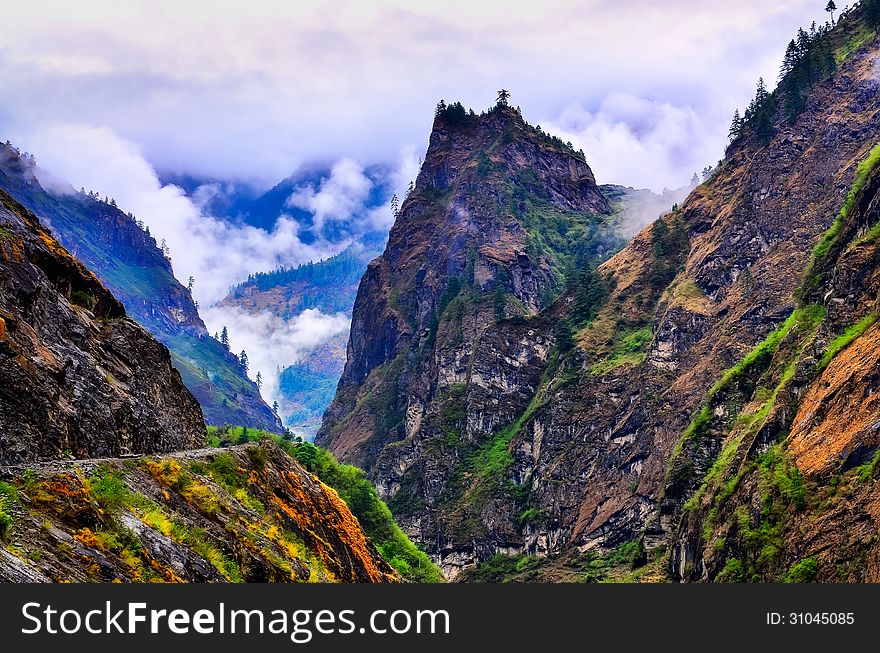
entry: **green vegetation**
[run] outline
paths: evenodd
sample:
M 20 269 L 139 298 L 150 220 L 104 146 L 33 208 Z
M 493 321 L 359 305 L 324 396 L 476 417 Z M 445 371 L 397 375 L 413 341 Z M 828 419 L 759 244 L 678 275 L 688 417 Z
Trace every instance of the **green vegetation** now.
M 808 558 L 798 562 L 793 565 L 783 578 L 783 582 L 788 583 L 810 583 L 814 581 L 816 577 L 818 568 L 816 558 Z
M 803 334 L 816 328 L 825 315 L 825 309 L 820 306 L 812 305 L 797 309 L 776 329 L 763 341 L 756 346 L 738 363 L 724 372 L 721 377 L 709 391 L 702 407 L 694 417 L 675 447 L 672 457 L 673 463 L 681 454 L 685 443 L 706 433 L 712 422 L 715 399 L 724 390 L 728 388 L 754 369 L 766 370 L 784 340 L 794 329 Z M 783 380 L 788 381 L 788 375 L 794 372 L 793 367 L 788 374 L 783 374 Z
M 860 483 L 864 484 L 871 480 L 876 476 L 877 470 L 880 465 L 880 450 L 878 450 L 872 458 L 872 459 L 857 468 L 857 478 Z
M 336 490 L 358 520 L 385 560 L 410 582 L 435 583 L 443 581 L 442 573 L 423 552 L 416 547 L 396 524 L 389 509 L 381 500 L 372 485 L 361 470 L 352 466 L 338 463 L 331 454 L 309 443 L 304 442 L 288 445 L 296 459 L 307 469 L 316 474 L 321 481 Z
M 16 488 L 10 484 L 5 482 L 0 482 L 0 539 L 4 538 L 12 528 L 14 522 L 14 518 L 11 512 L 13 505 L 18 501 L 18 494 Z
M 350 310 L 354 299 L 353 293 L 349 291 L 344 301 L 336 309 L 321 302 L 321 297 L 335 288 L 342 286 L 356 286 L 366 269 L 368 257 L 350 247 L 334 256 L 315 262 L 308 262 L 295 267 L 280 267 L 274 271 L 251 274 L 246 281 L 232 288 L 230 295 L 241 298 L 251 287 L 262 292 L 281 286 L 289 286 L 297 284 L 306 284 L 314 290 L 302 298 L 294 310 L 298 312 L 307 308 L 319 307 L 328 312 L 335 312 L 339 310 Z
M 212 543 L 211 539 L 203 529 L 189 526 L 170 516 L 155 502 L 132 490 L 115 470 L 104 469 L 89 478 L 86 486 L 90 495 L 105 511 L 106 519 L 102 529 L 96 532 L 89 531 L 80 535 L 86 539 L 85 544 L 111 550 L 136 569 L 138 574 L 146 574 L 145 581 L 153 576 L 138 557 L 141 552 L 141 546 L 137 538 L 126 528 L 116 521 L 115 514 L 122 509 L 129 509 L 148 525 L 190 549 L 213 565 L 222 576 L 231 582 L 244 582 L 237 564 Z M 187 498 L 186 488 L 195 486 L 192 478 L 181 473 L 179 463 L 173 460 L 157 462 L 151 471 L 160 483 L 166 481 Z M 206 507 L 204 503 L 193 501 L 198 508 Z
M 698 508 L 700 501 L 707 489 L 725 477 L 736 455 L 738 448 L 742 441 L 742 435 L 733 438 L 724 446 L 707 473 L 702 485 L 687 502 L 683 506 L 683 510 L 694 510 Z
M 646 356 L 646 351 L 653 339 L 653 334 L 651 326 L 645 326 L 640 328 L 626 330 L 620 333 L 613 344 L 610 353 L 603 359 L 593 364 L 590 371 L 594 375 L 601 375 L 609 373 L 613 370 L 626 365 L 635 366 L 641 364 Z
M 429 558 L 411 542 L 395 522 L 390 511 L 362 470 L 352 466 L 339 463 L 330 453 L 308 442 L 297 440 L 289 441 L 276 434 L 258 430 L 241 428 L 238 433 L 246 435 L 247 441 L 258 442 L 264 439 L 271 439 L 296 459 L 304 468 L 313 473 L 324 483 L 335 490 L 347 505 L 383 558 L 399 572 L 403 578 L 411 582 L 427 583 L 444 582 L 442 574 Z M 220 455 L 205 471 L 217 482 L 249 507 L 260 513 L 260 503 L 246 495 L 246 478 L 236 475 L 229 460 Z M 216 447 L 222 439 L 228 439 L 236 429 L 209 427 L 209 444 Z
M 860 25 L 846 33 L 846 42 L 836 48 L 834 55 L 835 61 L 838 66 L 844 62 L 849 56 L 876 35 L 876 31 L 867 25 Z
M 788 120 L 793 123 L 804 109 L 807 97 L 812 89 L 835 72 L 838 63 L 830 35 L 831 25 L 824 25 L 810 33 L 800 28 L 796 39 L 790 42 L 786 51 L 782 66 L 779 90 L 784 96 L 784 106 Z
M 593 266 L 587 265 L 580 271 L 572 285 L 572 292 L 574 300 L 571 312 L 571 320 L 575 326 L 580 327 L 590 322 L 594 319 L 610 293 L 612 283 L 610 279 L 603 278 Z
M 480 478 L 486 481 L 493 480 L 497 483 L 513 462 L 513 458 L 510 449 L 510 444 L 537 412 L 545 403 L 545 398 L 559 361 L 558 353 L 552 354 L 543 378 L 535 395 L 530 402 L 523 413 L 516 421 L 500 431 L 474 454 L 470 462 L 473 470 Z M 488 485 L 481 482 L 480 487 L 484 490 Z
M 532 582 L 571 582 L 586 583 L 609 582 L 638 582 L 645 572 L 654 571 L 663 564 L 665 549 L 661 547 L 650 552 L 647 564 L 638 565 L 642 552 L 642 544 L 636 539 L 623 543 L 607 553 L 590 552 L 557 558 L 534 557 L 521 554 L 513 555 L 496 554 L 466 574 L 469 581 L 487 583 Z
M 724 567 L 715 580 L 721 583 L 739 583 L 744 580 L 745 572 L 743 565 L 738 559 L 732 558 L 727 561 Z
M 665 289 L 678 274 L 690 249 L 690 243 L 684 221 L 680 216 L 674 215 L 671 220 L 667 217 L 662 217 L 655 221 L 651 230 L 651 237 L 652 259 L 648 278 L 651 288 L 659 291 Z
M 847 221 L 854 207 L 860 193 L 880 161 L 880 143 L 877 143 L 872 149 L 866 158 L 858 164 L 853 185 L 845 200 L 840 212 L 832 225 L 825 233 L 815 247 L 813 251 L 811 260 L 805 272 L 803 281 L 798 292 L 800 298 L 805 298 L 819 286 L 826 266 L 831 253 L 845 244 L 841 242 Z
M 817 374 L 821 374 L 838 354 L 850 345 L 854 341 L 861 336 L 878 320 L 876 315 L 871 314 L 866 316 L 857 323 L 849 327 L 839 336 L 830 343 L 817 368 Z

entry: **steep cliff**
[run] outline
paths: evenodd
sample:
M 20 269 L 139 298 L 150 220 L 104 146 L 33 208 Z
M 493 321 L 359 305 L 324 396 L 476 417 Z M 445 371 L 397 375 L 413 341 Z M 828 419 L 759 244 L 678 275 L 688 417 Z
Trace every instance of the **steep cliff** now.
M 880 455 L 878 388 L 880 369 L 877 300 L 880 288 L 880 144 L 861 154 L 851 187 L 832 226 L 814 248 L 795 296 L 795 309 L 790 318 L 717 383 L 681 444 L 671 467 L 670 489 L 677 492 L 683 483 L 683 468 L 700 469 L 699 487 L 686 504 L 673 536 L 672 573 L 679 580 L 876 582 L 880 577 L 880 548 L 875 535 L 880 524 L 878 466 Z M 714 461 L 708 471 L 700 460 Z
M 169 260 L 157 245 L 156 241 L 134 218 L 110 203 L 55 182 L 56 190 L 47 190 L 40 183 L 34 162 L 24 159 L 12 146 L 0 145 L 0 187 L 37 215 L 60 242 L 92 271 L 123 304 L 130 315 L 170 349 L 175 367 L 179 370 L 186 385 L 200 402 L 207 420 L 214 424 L 232 423 L 278 431 L 282 428 L 277 418 L 261 398 L 257 387 L 246 375 L 237 358 L 208 334 L 189 291 L 176 280 Z
M 575 570 L 589 565 L 578 559 L 637 546 L 636 561 L 671 544 L 673 578 L 716 579 L 728 563 L 744 577 L 767 580 L 800 573 L 817 557 L 821 579 L 872 577 L 873 544 L 856 545 L 875 522 L 874 482 L 873 343 L 872 147 L 880 140 L 880 87 L 876 33 L 858 10 L 849 12 L 835 29 L 812 38 L 807 78 L 785 79 L 778 94 L 761 96 L 750 110 L 750 122 L 711 179 L 696 189 L 682 206 L 636 235 L 627 247 L 554 301 L 558 267 L 516 239 L 523 225 L 514 205 L 509 223 L 479 223 L 479 207 L 505 200 L 504 186 L 473 174 L 483 160 L 506 166 L 504 179 L 524 183 L 513 162 L 534 160 L 491 141 L 438 121 L 418 184 L 394 227 L 385 254 L 367 271 L 356 302 L 346 370 L 318 438 L 342 456 L 365 465 L 405 528 L 435 556 L 450 576 L 503 554 L 544 557 L 549 578 L 562 562 Z M 505 278 L 489 262 L 517 263 L 522 252 L 528 280 L 511 272 L 501 316 L 472 292 Z M 576 208 L 546 175 L 539 179 L 550 206 L 603 211 L 585 195 Z M 845 574 L 823 566 L 822 555 L 841 561 L 856 555 L 860 559 Z M 828 499 L 829 488 L 846 487 L 856 514 L 845 518 L 846 499 Z M 463 279 L 441 302 L 436 279 Z M 802 499 L 799 487 L 816 474 L 814 500 Z M 569 231 L 571 247 L 591 242 Z M 865 464 L 844 479 L 840 470 Z M 521 567 L 541 576 L 528 560 Z M 828 550 L 837 537 L 841 551 Z
M 478 117 L 457 105 L 439 107 L 424 165 L 392 228 L 384 254 L 369 265 L 355 302 L 346 366 L 334 401 L 327 412 L 317 441 L 345 460 L 365 467 L 405 528 L 445 563 L 451 541 L 473 543 L 489 523 L 513 531 L 518 513 L 498 516 L 499 507 L 487 505 L 498 469 L 506 444 L 499 446 L 499 432 L 528 413 L 553 355 L 554 322 L 572 325 L 544 312 L 567 287 L 589 304 L 590 294 L 601 295 L 606 283 L 593 273 L 595 264 L 620 246 L 608 200 L 601 193 L 582 154 L 524 122 L 517 110 L 501 105 Z M 510 484 L 497 482 L 506 502 Z M 593 310 L 585 304 L 582 320 Z
M 36 217 L 0 190 L 0 358 L 0 464 L 60 457 L 64 452 L 79 457 L 146 453 L 198 446 L 204 442 L 205 432 L 201 410 L 172 365 L 168 350 L 126 316 L 122 304 L 42 227 Z
M 266 442 L 227 449 L 205 449 L 137 460 L 101 460 L 51 463 L 28 467 L 29 473 L 7 468 L 0 470 L 0 510 L 10 517 L 0 536 L 0 582 L 398 582 L 400 577 L 382 558 L 337 492 L 318 481 L 276 445 Z

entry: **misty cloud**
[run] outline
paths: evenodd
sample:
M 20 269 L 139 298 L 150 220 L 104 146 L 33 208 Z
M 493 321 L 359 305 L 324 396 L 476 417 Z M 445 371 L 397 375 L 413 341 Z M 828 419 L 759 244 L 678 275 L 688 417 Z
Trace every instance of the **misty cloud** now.
M 323 179 L 318 190 L 311 186 L 300 187 L 287 198 L 286 205 L 306 210 L 312 214 L 315 233 L 320 233 L 326 221 L 349 221 L 362 209 L 368 198 L 372 184 L 365 174 L 362 166 L 350 159 L 346 158 L 334 164 L 329 178 Z
M 154 170 L 133 146 L 106 129 L 62 125 L 42 130 L 31 138 L 42 169 L 69 180 L 77 188 L 81 186 L 115 198 L 123 210 L 132 212 L 147 224 L 156 240 L 166 240 L 171 250 L 175 276 L 184 282 L 191 274 L 196 280 L 194 295 L 203 306 L 209 306 L 226 295 L 230 286 L 245 280 L 251 273 L 328 257 L 343 249 L 349 242 L 332 243 L 321 241 L 308 245 L 300 241 L 300 224 L 285 215 L 280 216 L 271 232 L 247 225 L 234 225 L 206 214 L 175 185 L 161 185 Z
M 732 111 L 747 104 L 759 75 L 775 80 L 785 45 L 799 26 L 828 17 L 817 0 L 744 0 L 734 3 L 681 0 L 672 4 L 645 0 L 553 0 L 543 3 L 408 2 L 404 0 L 274 3 L 253 3 L 209 9 L 204 3 L 124 3 L 43 1 L 38 8 L 23 2 L 9 6 L 0 27 L 0 83 L 5 91 L 0 113 L 0 133 L 29 149 L 23 137 L 57 122 L 107 127 L 130 143 L 157 169 L 270 185 L 292 173 L 302 162 L 354 160 L 366 165 L 392 162 L 405 145 L 423 153 L 434 105 L 441 97 L 481 108 L 491 105 L 498 87 L 508 87 L 530 122 L 552 124 L 580 137 L 600 179 L 643 187 L 687 183 L 680 176 L 698 160 L 701 167 L 719 158 Z M 679 152 L 687 135 L 692 136 L 693 154 Z M 644 130 L 644 120 L 668 127 Z M 638 104 L 633 114 L 619 98 Z
M 546 125 L 547 129 L 584 150 L 601 183 L 614 183 L 655 189 L 676 188 L 689 181 L 693 173 L 717 162 L 726 147 L 726 137 L 709 130 L 691 107 L 655 101 L 629 94 L 615 93 L 605 98 L 596 111 L 588 111 L 579 106 L 572 106 L 563 111 L 558 120 Z
M 285 321 L 269 312 L 249 313 L 238 307 L 215 306 L 201 312 L 210 333 L 219 332 L 223 326 L 228 326 L 231 350 L 237 354 L 244 350 L 248 353 L 250 368 L 249 376 L 254 379 L 259 371 L 263 380 L 262 395 L 269 404 L 278 399 L 278 371 L 298 361 L 309 351 L 340 334 L 347 333 L 350 325 L 349 319 L 345 314 L 327 315 L 316 309 L 307 309 L 292 319 Z

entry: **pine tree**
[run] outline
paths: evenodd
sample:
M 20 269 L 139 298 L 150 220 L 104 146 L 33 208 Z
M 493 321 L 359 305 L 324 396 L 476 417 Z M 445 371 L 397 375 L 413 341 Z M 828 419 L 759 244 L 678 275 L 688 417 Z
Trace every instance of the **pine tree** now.
M 243 349 L 239 356 L 239 361 L 240 365 L 245 373 L 246 375 L 249 370 L 249 362 L 247 354 Z
M 729 133 L 730 142 L 734 142 L 741 137 L 743 129 L 743 120 L 738 109 L 736 109 L 734 114 Z M 696 178 L 696 173 L 694 177 Z
M 221 331 L 220 338 L 221 343 L 227 351 L 230 349 L 230 346 L 228 330 L 226 326 L 223 326 Z
M 508 106 L 508 101 L 510 97 L 510 92 L 505 89 L 498 90 L 497 101 L 497 106 Z
M 262 376 L 260 372 L 258 370 L 255 380 L 256 386 L 257 384 L 258 389 L 261 389 L 263 384 Z
M 880 0 L 862 0 L 861 5 L 864 9 L 866 18 L 869 24 L 876 27 L 876 26 L 880 25 Z
M 593 320 L 608 294 L 608 284 L 593 266 L 587 265 L 582 270 L 578 276 L 575 289 L 574 300 L 571 313 L 573 323 L 578 327 Z
M 772 96 L 768 92 L 763 78 L 759 78 L 757 86 L 755 99 L 753 101 L 754 132 L 759 141 L 763 144 L 768 144 L 774 133 L 773 118 L 775 110 L 775 103 Z
M 573 329 L 571 322 L 565 318 L 558 321 L 555 330 L 556 347 L 560 353 L 565 353 L 574 348 Z
M 274 401 L 272 407 L 273 413 L 277 415 L 279 410 L 279 405 L 277 401 Z
M 780 71 L 780 81 L 784 79 L 796 66 L 802 55 L 795 41 L 792 39 L 788 44 Z
M 837 7 L 833 0 L 829 0 L 828 4 L 826 6 L 825 11 L 831 14 L 831 22 L 833 26 L 835 20 L 834 13 L 837 9 Z
M 399 212 L 399 200 L 397 195 L 393 194 L 391 198 L 390 203 L 392 214 L 395 219 L 397 219 Z
M 194 276 L 191 275 L 190 277 L 189 275 L 187 289 L 190 293 L 192 293 L 195 281 Z

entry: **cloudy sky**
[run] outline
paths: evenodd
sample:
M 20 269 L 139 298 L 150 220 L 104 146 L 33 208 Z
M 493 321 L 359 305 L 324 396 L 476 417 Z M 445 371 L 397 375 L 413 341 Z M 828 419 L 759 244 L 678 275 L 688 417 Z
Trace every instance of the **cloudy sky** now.
M 231 225 L 210 216 L 177 189 L 160 183 L 161 173 L 184 173 L 267 188 L 304 165 L 321 165 L 332 172 L 318 185 L 297 190 L 288 204 L 314 212 L 318 221 L 356 219 L 386 227 L 391 213 L 363 208 L 373 182 L 363 172 L 370 165 L 388 169 L 387 187 L 402 189 L 415 176 L 418 157 L 424 152 L 436 101 L 458 99 L 478 109 L 490 107 L 499 88 L 507 88 L 527 119 L 583 148 L 599 180 L 661 190 L 686 184 L 693 172 L 721 158 L 732 109 L 747 104 L 759 74 L 774 82 L 785 45 L 799 26 L 826 19 L 824 0 L 545 0 L 538 2 L 451 0 L 295 1 L 43 1 L 7 3 L 0 26 L 0 136 L 36 154 L 41 166 L 59 177 L 117 198 L 171 245 L 177 277 L 197 276 L 196 296 L 206 308 L 250 272 L 333 254 L 343 243 L 301 243 L 297 224 L 281 216 L 273 232 Z

